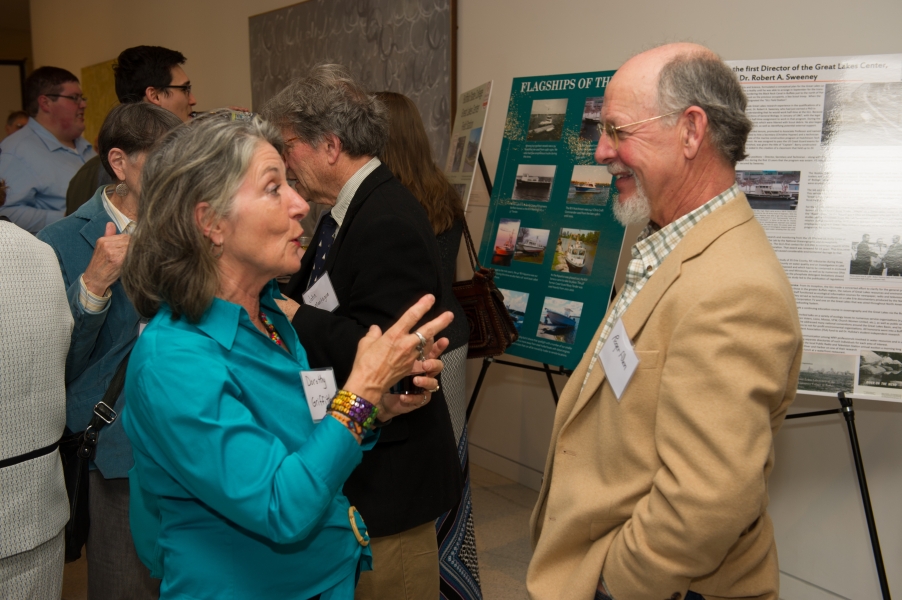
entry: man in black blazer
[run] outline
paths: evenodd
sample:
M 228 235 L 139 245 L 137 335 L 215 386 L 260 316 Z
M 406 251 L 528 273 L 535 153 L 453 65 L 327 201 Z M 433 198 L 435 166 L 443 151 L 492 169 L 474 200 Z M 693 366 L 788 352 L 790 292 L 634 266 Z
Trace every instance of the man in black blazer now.
M 387 138 L 387 112 L 382 103 L 359 87 L 340 66 L 328 65 L 315 68 L 306 78 L 296 80 L 269 102 L 263 114 L 282 130 L 286 146 L 286 165 L 297 180 L 297 191 L 307 200 L 333 207 L 321 218 L 300 269 L 282 289 L 285 295 L 301 304 L 291 319 L 313 368 L 332 366 L 339 386 L 349 377 L 358 343 L 373 323 L 384 330 L 421 296 L 431 292 L 437 300 L 430 319 L 443 309 L 439 250 L 424 208 L 378 159 Z M 344 492 L 366 521 L 372 540 L 374 571 L 362 574 L 356 599 L 419 599 L 439 597 L 438 551 L 433 521 L 459 501 L 462 483 L 451 422 L 441 390 L 423 397 L 424 407 L 395 419 L 382 430 L 380 439 L 345 484 Z M 302 294 L 321 279 L 327 276 L 339 305 L 331 312 L 303 303 Z

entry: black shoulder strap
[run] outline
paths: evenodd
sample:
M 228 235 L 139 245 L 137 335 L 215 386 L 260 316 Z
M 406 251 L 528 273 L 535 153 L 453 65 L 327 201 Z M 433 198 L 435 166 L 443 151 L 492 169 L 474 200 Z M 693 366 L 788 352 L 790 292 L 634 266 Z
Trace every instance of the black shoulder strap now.
M 127 365 L 131 350 L 129 350 L 120 363 L 101 401 L 96 404 L 93 411 L 93 415 L 85 431 L 83 441 L 78 451 L 78 455 L 83 458 L 93 459 L 99 437 L 99 433 L 105 426 L 113 423 L 119 415 L 113 409 L 123 389 Z

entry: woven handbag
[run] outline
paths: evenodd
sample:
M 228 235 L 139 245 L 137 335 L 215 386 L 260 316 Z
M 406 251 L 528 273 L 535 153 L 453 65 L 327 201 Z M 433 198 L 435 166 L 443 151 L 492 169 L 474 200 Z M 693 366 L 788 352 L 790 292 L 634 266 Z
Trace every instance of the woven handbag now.
M 496 356 L 505 352 L 519 337 L 516 327 L 504 303 L 504 297 L 493 281 L 495 273 L 494 269 L 481 267 L 465 220 L 463 230 L 469 258 L 474 273 L 472 279 L 453 283 L 453 292 L 466 314 L 469 324 L 469 337 L 467 359 Z

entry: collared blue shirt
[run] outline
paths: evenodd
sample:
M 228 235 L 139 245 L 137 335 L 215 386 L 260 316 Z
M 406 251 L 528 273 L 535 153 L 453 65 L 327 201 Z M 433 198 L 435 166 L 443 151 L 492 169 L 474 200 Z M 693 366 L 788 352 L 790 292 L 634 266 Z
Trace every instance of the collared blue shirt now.
M 127 401 L 121 417 L 135 453 L 135 466 L 131 472 L 131 529 L 138 554 L 156 577 L 162 577 L 161 598 L 262 598 L 304 600 L 323 592 L 323 600 L 352 600 L 358 562 L 369 568 L 369 550 L 358 543 L 349 520 L 349 504 L 341 487 L 378 436 L 368 435 L 362 447 L 342 424 L 329 416 L 317 425 L 311 419 L 299 373 L 310 367 L 292 326 L 273 301 L 280 293 L 273 281 L 263 291 L 260 304 L 291 352 L 286 352 L 253 325 L 243 307 L 217 298 L 196 325 L 183 317 L 173 321 L 170 309 L 164 305 L 139 338 L 129 361 L 125 390 Z M 355 519 L 359 531 L 366 532 L 359 517 Z
M 65 146 L 49 131 L 31 117 L 24 127 L 0 142 L 0 179 L 4 179 L 8 187 L 6 203 L 0 209 L 0 216 L 5 216 L 23 229 L 36 233 L 46 226 L 61 219 L 65 213 L 65 198 L 70 180 L 85 162 L 97 154 L 82 136 L 75 140 L 75 149 Z

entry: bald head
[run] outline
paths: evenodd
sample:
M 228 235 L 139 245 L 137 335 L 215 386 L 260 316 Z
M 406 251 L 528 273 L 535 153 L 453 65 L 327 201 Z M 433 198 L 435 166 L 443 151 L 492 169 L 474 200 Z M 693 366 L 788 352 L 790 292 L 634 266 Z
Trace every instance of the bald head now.
M 619 203 L 613 207 L 625 217 L 621 222 L 637 222 L 645 212 L 659 225 L 665 225 L 722 192 L 735 182 L 735 163 L 745 157 L 744 147 L 751 125 L 744 112 L 747 101 L 737 79 L 729 67 L 710 50 L 697 44 L 679 43 L 661 46 L 634 56 L 619 69 L 607 86 L 602 111 L 603 120 L 613 131 L 602 137 L 596 149 L 596 162 L 608 165 L 609 171 L 618 177 L 616 187 L 620 194 Z

